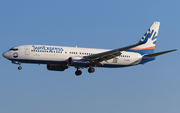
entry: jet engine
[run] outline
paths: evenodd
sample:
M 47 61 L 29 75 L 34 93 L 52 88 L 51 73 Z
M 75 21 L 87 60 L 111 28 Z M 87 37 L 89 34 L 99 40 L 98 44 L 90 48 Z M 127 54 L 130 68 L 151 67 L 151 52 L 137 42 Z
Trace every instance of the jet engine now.
M 48 70 L 57 71 L 63 71 L 69 67 L 67 66 L 65 66 L 57 64 L 47 64 L 47 68 Z

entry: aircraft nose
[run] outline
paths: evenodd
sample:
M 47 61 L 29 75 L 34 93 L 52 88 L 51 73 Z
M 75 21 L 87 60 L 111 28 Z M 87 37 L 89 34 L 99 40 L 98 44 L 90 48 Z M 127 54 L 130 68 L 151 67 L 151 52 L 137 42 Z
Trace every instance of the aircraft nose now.
M 1 55 L 5 58 L 7 58 L 9 55 L 9 53 L 7 52 L 5 52 Z

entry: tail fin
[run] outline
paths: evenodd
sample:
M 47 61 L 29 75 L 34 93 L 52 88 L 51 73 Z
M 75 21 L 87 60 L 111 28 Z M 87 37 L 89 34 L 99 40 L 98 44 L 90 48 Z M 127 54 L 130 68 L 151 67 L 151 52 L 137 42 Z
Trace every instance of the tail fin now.
M 145 43 L 141 45 L 130 49 L 130 51 L 139 52 L 137 53 L 144 54 L 150 54 L 154 53 L 155 46 L 156 42 L 159 29 L 160 23 L 161 22 L 154 22 L 149 29 L 148 29 L 139 42 L 140 43 Z

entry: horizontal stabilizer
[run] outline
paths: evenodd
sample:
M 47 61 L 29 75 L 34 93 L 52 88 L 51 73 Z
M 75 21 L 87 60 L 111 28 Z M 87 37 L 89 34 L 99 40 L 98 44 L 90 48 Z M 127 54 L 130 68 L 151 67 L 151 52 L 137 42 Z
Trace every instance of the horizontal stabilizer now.
M 167 53 L 172 52 L 178 50 L 176 49 L 172 50 L 166 51 L 156 53 L 145 55 L 147 57 L 153 57 L 161 55 Z

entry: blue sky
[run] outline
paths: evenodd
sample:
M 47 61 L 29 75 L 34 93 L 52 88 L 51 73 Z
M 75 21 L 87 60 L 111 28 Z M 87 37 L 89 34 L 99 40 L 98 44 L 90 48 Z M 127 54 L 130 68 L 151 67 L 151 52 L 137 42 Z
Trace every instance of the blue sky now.
M 180 113 L 180 92 L 179 51 L 178 51 L 157 57 L 155 61 L 142 65 L 124 68 L 109 69 L 105 68 L 97 68 L 94 74 L 89 74 L 86 69 L 83 69 L 83 75 L 76 77 L 74 73 L 76 69 L 72 67 L 62 72 L 55 72 L 46 70 L 46 65 L 26 64 L 22 64 L 23 69 L 21 71 L 17 70 L 18 66 L 12 63 L 1 56 L 0 58 L 1 62 L 0 69 L 1 69 L 0 80 L 0 113 L 7 113 L 73 113 L 121 113 L 119 112 L 128 113 Z M 180 1 L 154 0 L 149 1 L 137 0 L 122 1 L 116 0 L 93 0 L 89 1 L 79 0 L 68 0 L 64 1 L 58 0 L 50 1 L 38 0 L 40 1 L 28 0 L 1 0 L 0 5 L 0 38 L 1 54 L 13 46 L 31 44 L 71 46 L 98 48 L 114 49 L 137 43 L 145 32 L 154 21 L 160 21 L 161 23 L 155 52 L 179 48 L 180 6 L 179 8 Z

